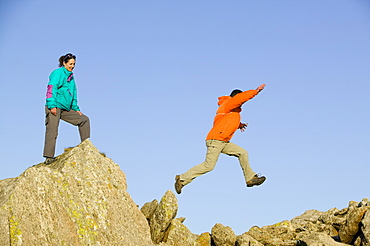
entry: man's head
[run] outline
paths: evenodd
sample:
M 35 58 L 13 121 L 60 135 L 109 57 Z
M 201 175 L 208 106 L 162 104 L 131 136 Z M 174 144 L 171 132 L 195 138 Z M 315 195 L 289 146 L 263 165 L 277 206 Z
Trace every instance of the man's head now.
M 238 94 L 242 92 L 241 90 L 237 89 L 236 89 L 232 91 L 230 95 L 232 97 L 233 97 Z

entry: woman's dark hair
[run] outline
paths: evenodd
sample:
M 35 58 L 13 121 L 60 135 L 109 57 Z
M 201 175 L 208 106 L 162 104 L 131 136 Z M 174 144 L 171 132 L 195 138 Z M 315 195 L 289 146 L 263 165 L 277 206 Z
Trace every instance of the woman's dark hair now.
M 238 94 L 242 92 L 244 92 L 238 89 L 236 89 L 232 91 L 230 95 L 232 97 L 233 97 Z
M 72 59 L 76 60 L 76 56 L 71 53 L 67 53 L 67 54 L 60 57 L 59 60 L 59 67 L 62 67 L 63 65 L 63 63 L 65 63 L 69 61 L 71 59 Z

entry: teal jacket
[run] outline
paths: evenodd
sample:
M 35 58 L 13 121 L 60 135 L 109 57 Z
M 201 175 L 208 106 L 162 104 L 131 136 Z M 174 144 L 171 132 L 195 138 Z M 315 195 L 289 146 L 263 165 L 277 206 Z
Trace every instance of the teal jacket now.
M 69 110 L 80 111 L 79 107 L 77 104 L 77 92 L 76 85 L 74 79 L 73 73 L 69 71 L 64 67 L 59 67 L 61 68 L 56 69 L 50 74 L 49 78 L 49 82 L 47 86 L 46 101 L 46 105 L 49 109 L 56 108 L 60 108 L 69 111 Z

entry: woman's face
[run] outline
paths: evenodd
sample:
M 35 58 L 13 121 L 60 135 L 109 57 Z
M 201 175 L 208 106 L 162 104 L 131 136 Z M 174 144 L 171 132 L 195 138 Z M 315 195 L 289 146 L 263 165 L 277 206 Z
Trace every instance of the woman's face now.
M 75 59 L 72 58 L 70 59 L 66 62 L 63 63 L 64 67 L 69 71 L 71 72 L 74 68 L 75 66 Z

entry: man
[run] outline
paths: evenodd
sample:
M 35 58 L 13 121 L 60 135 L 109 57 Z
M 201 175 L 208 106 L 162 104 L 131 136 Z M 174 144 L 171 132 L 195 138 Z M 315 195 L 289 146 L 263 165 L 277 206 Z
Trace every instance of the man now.
M 266 179 L 266 177 L 258 176 L 251 168 L 249 164 L 248 152 L 242 148 L 230 142 L 230 140 L 237 129 L 244 131 L 247 126 L 248 125 L 240 122 L 240 112 L 242 111 L 241 106 L 246 102 L 254 97 L 265 88 L 265 84 L 261 84 L 256 90 L 240 91 L 242 90 L 233 90 L 230 96 L 225 96 L 219 97 L 218 107 L 214 121 L 213 127 L 208 134 L 206 138 L 207 154 L 204 162 L 192 168 L 182 175 L 176 175 L 175 189 L 178 194 L 180 194 L 183 187 L 193 181 L 197 177 L 208 172 L 213 170 L 220 154 L 223 153 L 232 156 L 238 157 L 243 172 L 247 187 L 251 187 L 261 185 Z

